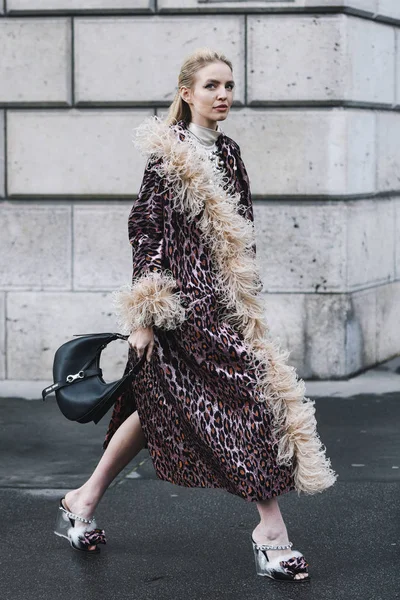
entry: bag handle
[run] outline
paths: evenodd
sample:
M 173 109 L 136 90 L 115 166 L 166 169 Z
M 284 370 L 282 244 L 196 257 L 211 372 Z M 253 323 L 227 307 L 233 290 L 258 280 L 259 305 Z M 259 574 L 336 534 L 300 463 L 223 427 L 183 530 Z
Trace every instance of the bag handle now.
M 129 335 L 126 335 L 118 333 L 111 333 L 109 334 L 110 338 L 107 342 L 107 344 L 115 339 L 120 339 L 127 340 L 129 337 Z M 74 334 L 73 337 L 88 337 L 101 335 L 101 333 L 88 333 L 84 334 Z

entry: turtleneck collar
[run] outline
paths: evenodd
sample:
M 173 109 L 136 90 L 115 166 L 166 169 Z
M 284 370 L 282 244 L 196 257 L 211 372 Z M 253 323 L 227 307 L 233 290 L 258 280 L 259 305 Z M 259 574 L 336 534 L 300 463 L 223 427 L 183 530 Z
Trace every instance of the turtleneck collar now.
M 218 138 L 222 133 L 217 122 L 217 128 L 216 130 L 195 124 L 191 122 L 187 126 L 188 130 L 205 146 L 213 146 Z

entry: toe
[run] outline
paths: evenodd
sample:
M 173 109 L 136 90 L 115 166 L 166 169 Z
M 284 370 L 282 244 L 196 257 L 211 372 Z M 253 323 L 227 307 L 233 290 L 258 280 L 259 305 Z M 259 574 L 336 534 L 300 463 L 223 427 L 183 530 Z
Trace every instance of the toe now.
M 308 578 L 308 574 L 306 573 L 299 573 L 295 575 L 295 579 L 300 580 Z

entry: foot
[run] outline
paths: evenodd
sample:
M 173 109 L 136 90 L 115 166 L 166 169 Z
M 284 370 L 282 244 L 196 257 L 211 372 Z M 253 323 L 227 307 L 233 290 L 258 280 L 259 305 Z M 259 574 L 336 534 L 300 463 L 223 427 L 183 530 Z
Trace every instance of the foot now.
M 97 505 L 92 501 L 86 498 L 85 499 L 79 489 L 77 490 L 73 490 L 69 492 L 65 495 L 64 503 L 64 507 L 70 512 L 80 516 L 86 519 L 90 519 L 92 518 Z M 86 524 L 80 521 L 75 521 L 75 529 L 84 528 Z M 95 551 L 96 547 L 95 545 L 87 547 L 89 551 Z
M 289 543 L 288 535 L 285 527 L 279 530 L 275 529 L 275 530 L 270 529 L 260 524 L 252 531 L 252 537 L 256 543 L 261 545 L 282 546 L 288 545 Z M 285 550 L 267 550 L 268 560 L 274 560 L 278 558 L 281 560 L 286 560 L 294 554 L 293 553 L 290 548 Z M 295 575 L 294 579 L 303 579 L 308 578 L 308 573 L 299 573 Z

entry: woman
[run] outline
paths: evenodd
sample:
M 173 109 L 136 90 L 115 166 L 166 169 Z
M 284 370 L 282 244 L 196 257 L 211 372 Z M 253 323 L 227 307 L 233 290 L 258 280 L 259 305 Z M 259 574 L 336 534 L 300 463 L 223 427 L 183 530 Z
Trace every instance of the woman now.
M 330 487 L 336 479 L 316 431 L 313 403 L 304 397 L 304 381 L 298 381 L 293 367 L 286 365 L 288 352 L 281 353 L 269 337 L 260 294 L 262 286 L 257 268 L 252 204 L 249 181 L 238 145 L 221 131 L 219 123 L 227 118 L 235 94 L 231 62 L 223 55 L 203 48 L 185 60 L 180 73 L 178 91 L 165 121 L 150 116 L 137 130 L 136 144 L 148 158 L 140 191 L 129 218 L 129 236 L 133 251 L 133 284 L 115 293 L 119 315 L 130 336 L 127 370 L 146 352 L 146 363 L 128 391 L 116 402 L 104 446 L 106 450 L 92 476 L 81 488 L 68 492 L 60 504 L 58 532 L 68 538 L 75 549 L 98 553 L 98 544 L 105 542 L 104 531 L 97 529 L 92 514 L 111 481 L 143 447 L 147 447 L 159 478 L 183 486 L 221 488 L 256 504 L 261 520 L 251 534 L 257 574 L 297 582 L 309 580 L 308 566 L 302 554 L 292 550 L 276 497 L 293 490 L 312 494 Z

